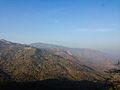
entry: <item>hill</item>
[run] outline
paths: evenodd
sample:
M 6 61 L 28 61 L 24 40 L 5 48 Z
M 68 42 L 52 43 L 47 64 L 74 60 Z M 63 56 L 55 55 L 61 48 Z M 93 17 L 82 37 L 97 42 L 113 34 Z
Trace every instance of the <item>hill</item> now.
M 92 83 L 99 82 L 105 82 L 105 80 L 111 76 L 107 73 L 103 71 L 106 71 L 114 68 L 115 66 L 111 61 L 112 59 L 103 53 L 99 51 L 94 50 L 82 49 L 76 49 L 57 46 L 55 48 L 51 48 L 51 46 L 47 45 L 43 48 L 44 44 L 42 47 L 38 45 L 37 46 L 31 45 L 27 45 L 23 44 L 15 43 L 8 41 L 4 40 L 0 40 L 0 82 L 15 82 L 19 84 L 19 82 L 24 82 L 22 83 L 29 82 L 30 82 L 53 79 L 54 80 L 60 80 L 65 81 L 63 80 L 78 81 L 82 81 L 84 80 L 94 82 Z

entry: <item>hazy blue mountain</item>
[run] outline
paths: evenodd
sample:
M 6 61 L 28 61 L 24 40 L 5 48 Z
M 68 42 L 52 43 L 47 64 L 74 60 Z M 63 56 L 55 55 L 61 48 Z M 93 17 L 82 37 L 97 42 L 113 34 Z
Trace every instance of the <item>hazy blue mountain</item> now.
M 56 48 L 63 48 L 63 49 L 67 47 L 55 45 L 51 44 L 41 43 L 32 43 L 31 46 L 39 48 L 47 48 L 51 49 Z

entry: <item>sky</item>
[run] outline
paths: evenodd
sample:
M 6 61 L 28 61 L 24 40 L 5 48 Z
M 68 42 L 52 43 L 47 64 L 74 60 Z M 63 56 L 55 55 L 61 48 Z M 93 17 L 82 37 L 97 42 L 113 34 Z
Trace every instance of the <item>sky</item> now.
M 29 44 L 35 42 L 40 42 L 53 44 L 66 46 L 70 47 L 81 48 L 85 48 L 104 49 L 108 49 L 120 51 L 120 0 L 0 0 L 0 38 L 2 38 L 10 41 Z

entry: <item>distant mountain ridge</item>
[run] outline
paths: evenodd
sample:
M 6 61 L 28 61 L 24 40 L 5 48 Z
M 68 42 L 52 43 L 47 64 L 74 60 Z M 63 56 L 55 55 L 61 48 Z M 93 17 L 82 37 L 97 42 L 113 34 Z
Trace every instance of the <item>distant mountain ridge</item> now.
M 67 47 L 57 45 L 51 44 L 42 43 L 38 42 L 40 43 L 34 43 L 30 44 L 31 46 L 39 48 L 52 48 L 50 49 L 57 48 L 64 48 L 62 49 L 67 48 Z

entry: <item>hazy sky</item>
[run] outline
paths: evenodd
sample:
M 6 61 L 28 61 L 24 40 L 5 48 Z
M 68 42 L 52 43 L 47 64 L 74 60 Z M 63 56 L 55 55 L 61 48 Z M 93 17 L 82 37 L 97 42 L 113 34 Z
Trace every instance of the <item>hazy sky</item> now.
M 73 47 L 87 48 L 106 49 L 106 48 L 120 50 L 120 0 L 0 0 L 0 38 L 3 38 L 11 41 L 23 43 L 40 42 L 49 43 L 66 46 Z

